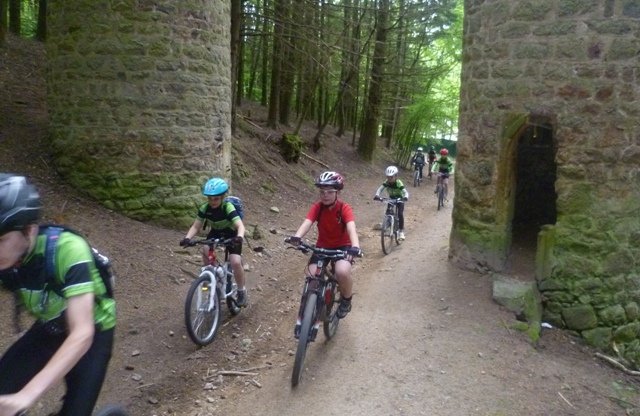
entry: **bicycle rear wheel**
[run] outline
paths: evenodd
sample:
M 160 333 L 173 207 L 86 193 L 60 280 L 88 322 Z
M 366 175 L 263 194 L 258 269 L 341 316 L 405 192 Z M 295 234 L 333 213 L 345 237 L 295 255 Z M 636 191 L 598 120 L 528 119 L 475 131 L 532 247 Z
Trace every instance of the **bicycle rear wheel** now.
M 227 293 L 226 301 L 228 309 L 231 315 L 235 316 L 238 315 L 242 308 L 237 304 L 237 284 L 229 263 L 225 263 L 224 267 L 226 279 L 226 287 L 225 289 Z
M 419 170 L 417 168 L 414 172 L 413 185 L 415 187 L 419 186 L 420 182 L 419 174 Z
M 185 303 L 185 322 L 188 333 L 193 342 L 201 346 L 209 345 L 215 337 L 219 328 L 221 320 L 220 293 L 214 282 L 213 286 L 208 275 L 204 274 L 195 280 L 188 291 Z
M 383 223 L 381 229 L 381 242 L 382 250 L 385 255 L 390 253 L 391 249 L 391 243 L 394 236 L 392 221 L 389 216 L 384 216 Z
M 107 405 L 103 407 L 94 415 L 97 416 L 129 416 L 129 414 L 124 407 L 123 407 L 119 405 Z
M 337 284 L 335 281 L 331 281 L 327 284 L 328 288 L 325 294 L 325 304 L 323 320 L 323 330 L 327 339 L 331 339 L 335 334 L 337 330 L 340 319 L 336 315 L 337 308 L 336 293 L 336 288 Z
M 314 292 L 309 292 L 305 303 L 305 307 L 302 318 L 301 327 L 293 368 L 291 383 L 293 388 L 298 385 L 302 375 L 305 356 L 311 337 L 312 328 L 315 321 L 315 316 L 317 300 L 317 294 Z
M 441 185 L 439 185 L 438 194 L 438 203 L 437 210 L 439 210 L 444 206 L 444 202 L 445 194 L 444 187 L 441 183 Z

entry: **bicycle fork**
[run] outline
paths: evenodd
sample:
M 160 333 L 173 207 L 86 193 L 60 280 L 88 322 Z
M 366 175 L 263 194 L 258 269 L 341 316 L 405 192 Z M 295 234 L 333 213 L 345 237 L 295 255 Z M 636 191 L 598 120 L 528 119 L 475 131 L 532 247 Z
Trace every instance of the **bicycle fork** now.
M 214 297 L 217 296 L 216 289 L 217 288 L 218 280 L 216 276 L 219 272 L 219 266 L 217 267 L 207 266 L 202 269 L 201 275 L 205 275 L 209 280 L 209 286 L 203 285 L 200 290 L 197 294 L 197 304 L 201 306 L 199 307 L 206 306 L 205 312 L 210 312 L 216 307 L 217 303 Z

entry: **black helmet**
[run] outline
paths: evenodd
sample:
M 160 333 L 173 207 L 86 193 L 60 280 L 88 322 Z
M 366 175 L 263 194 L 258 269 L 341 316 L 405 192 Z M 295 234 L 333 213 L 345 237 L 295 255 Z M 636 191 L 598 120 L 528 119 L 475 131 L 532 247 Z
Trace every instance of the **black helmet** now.
M 27 183 L 26 177 L 9 174 L 0 173 L 0 235 L 4 234 L 10 231 L 19 230 L 30 224 L 37 223 L 40 215 L 41 204 L 39 196 L 34 186 Z

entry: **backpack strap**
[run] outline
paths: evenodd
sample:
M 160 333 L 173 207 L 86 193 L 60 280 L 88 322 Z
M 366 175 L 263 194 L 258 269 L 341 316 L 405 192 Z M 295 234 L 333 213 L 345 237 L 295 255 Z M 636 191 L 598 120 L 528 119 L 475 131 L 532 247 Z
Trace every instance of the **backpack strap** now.
M 60 235 L 64 230 L 62 227 L 52 226 L 48 226 L 43 230 L 46 237 L 45 251 L 44 254 L 46 280 L 46 284 L 50 286 L 55 293 L 62 297 L 63 297 L 62 289 L 62 285 L 57 281 L 55 273 L 55 256 L 57 243 Z
M 336 202 L 335 203 L 339 210 L 338 215 L 339 215 L 338 219 L 340 223 L 342 223 L 344 233 L 346 230 L 346 225 L 343 221 L 342 218 L 343 208 L 344 204 L 340 201 L 336 200 Z M 324 210 L 325 206 L 325 205 L 320 202 L 320 207 L 318 211 L 317 218 L 316 216 L 315 222 L 319 223 L 319 220 L 323 210 Z M 338 206 L 339 203 L 339 208 Z

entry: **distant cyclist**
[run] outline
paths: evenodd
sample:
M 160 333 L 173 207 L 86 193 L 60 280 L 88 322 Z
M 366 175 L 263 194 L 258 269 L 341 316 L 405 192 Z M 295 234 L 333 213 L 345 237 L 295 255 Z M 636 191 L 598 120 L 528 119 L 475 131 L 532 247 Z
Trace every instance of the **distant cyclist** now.
M 439 172 L 438 182 L 441 182 L 444 188 L 445 196 L 448 195 L 448 179 L 450 174 L 453 167 L 453 163 L 448 156 L 449 152 L 445 147 L 439 151 L 441 156 L 435 163 L 436 165 L 435 169 Z M 437 193 L 437 186 L 435 191 L 434 189 L 434 193 Z
M 398 168 L 395 166 L 388 166 L 385 171 L 386 179 L 383 183 L 377 190 L 374 197 L 374 200 L 380 200 L 382 191 L 386 190 L 390 199 L 401 199 L 404 201 L 408 201 L 409 194 L 402 181 L 398 177 Z M 398 216 L 398 240 L 405 240 L 404 227 L 404 204 L 397 204 Z
M 431 179 L 432 172 L 432 168 L 437 156 L 434 146 L 430 146 L 427 156 L 428 158 L 428 165 L 429 163 L 428 170 L 428 174 Z
M 422 147 L 418 147 L 416 152 L 414 155 L 411 160 L 411 164 L 416 166 L 415 167 L 419 170 L 419 176 L 421 180 L 423 177 L 423 168 L 425 165 L 425 156 L 423 152 L 423 148 Z
M 221 238 L 225 239 L 234 238 L 234 243 L 229 249 L 229 259 L 238 287 L 237 306 L 246 307 L 248 299 L 245 283 L 244 270 L 242 264 L 242 246 L 245 230 L 243 222 L 232 203 L 224 200 L 230 187 L 222 178 L 211 178 L 204 185 L 202 194 L 207 197 L 207 203 L 202 204 L 198 209 L 196 218 L 186 235 L 180 242 L 181 246 L 191 246 L 191 240 L 203 230 L 205 223 L 210 224 L 210 230 L 206 238 Z M 204 266 L 208 263 L 208 247 L 204 246 L 202 252 Z
M 0 173 L 0 286 L 13 292 L 17 302 L 35 318 L 35 323 L 0 357 L 0 416 L 14 416 L 32 407 L 43 394 L 64 379 L 66 390 L 61 411 L 56 415 L 67 416 L 90 416 L 98 398 L 112 353 L 116 320 L 114 300 L 106 295 L 106 289 L 95 265 L 90 246 L 82 237 L 70 232 L 60 233 L 53 253 L 47 251 L 47 235 L 38 225 L 41 207 L 40 198 L 35 188 L 22 176 Z M 47 276 L 47 263 L 55 259 L 55 276 Z M 52 287 L 50 278 L 55 278 L 57 290 Z

